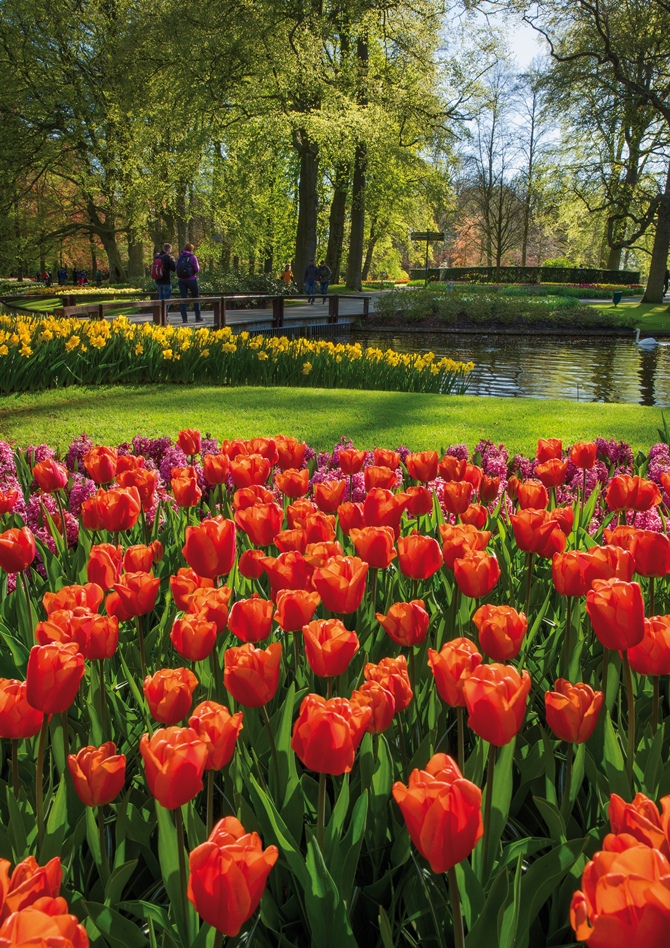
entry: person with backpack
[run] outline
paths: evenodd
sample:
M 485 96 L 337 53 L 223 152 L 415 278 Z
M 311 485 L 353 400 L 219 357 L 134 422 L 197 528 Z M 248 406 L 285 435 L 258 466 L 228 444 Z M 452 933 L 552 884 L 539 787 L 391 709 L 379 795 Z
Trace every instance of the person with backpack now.
M 176 262 L 176 271 L 181 299 L 185 299 L 189 296 L 198 299 L 199 291 L 197 275 L 200 269 L 197 258 L 193 252 L 194 248 L 193 243 L 186 243 Z M 195 323 L 202 322 L 200 305 L 197 301 L 194 305 L 195 313 Z M 188 323 L 186 304 L 181 304 L 180 309 L 183 323 Z
M 164 243 L 161 251 L 157 251 L 153 260 L 151 270 L 151 279 L 155 280 L 158 297 L 158 300 L 170 300 L 172 293 L 172 284 L 171 275 L 176 269 L 175 261 L 171 255 L 172 245 L 169 243 Z M 166 316 L 169 311 L 169 305 L 166 305 L 165 310 Z
M 305 270 L 304 277 L 305 293 L 308 297 L 308 302 L 312 305 L 315 301 L 316 289 L 316 285 L 318 277 L 318 270 L 313 259 L 311 259 Z
M 318 278 L 320 286 L 320 290 L 324 304 L 326 302 L 327 292 L 332 276 L 332 271 L 323 261 L 318 268 Z

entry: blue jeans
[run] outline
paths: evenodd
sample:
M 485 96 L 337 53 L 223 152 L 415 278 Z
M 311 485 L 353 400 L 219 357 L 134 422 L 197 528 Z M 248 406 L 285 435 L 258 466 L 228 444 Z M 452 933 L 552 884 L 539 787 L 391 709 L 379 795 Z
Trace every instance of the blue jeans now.
M 181 299 L 186 299 L 189 295 L 194 298 L 198 298 L 199 294 L 198 279 L 179 279 L 178 282 Z M 180 309 L 183 322 L 187 322 L 187 313 L 186 304 L 181 304 Z M 200 313 L 200 303 L 194 303 L 195 313 L 195 318 L 198 322 L 201 318 Z
M 320 291 L 322 296 L 325 302 L 329 285 L 329 282 L 320 282 Z
M 170 300 L 172 295 L 172 284 L 170 283 L 166 284 L 156 283 L 157 292 L 158 300 Z M 166 306 L 165 309 L 166 315 L 169 311 L 169 306 Z
M 306 295 L 310 298 L 310 302 L 314 300 L 317 290 L 317 286 L 316 281 L 306 281 L 305 286 L 305 291 Z

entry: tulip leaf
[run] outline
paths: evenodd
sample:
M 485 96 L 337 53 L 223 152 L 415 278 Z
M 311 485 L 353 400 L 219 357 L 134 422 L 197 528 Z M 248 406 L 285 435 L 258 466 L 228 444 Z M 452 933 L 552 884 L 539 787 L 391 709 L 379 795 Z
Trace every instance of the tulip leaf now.
M 295 700 L 295 684 L 293 681 L 287 690 L 282 703 L 279 722 L 276 726 L 273 721 L 279 768 L 280 787 L 284 787 L 284 794 L 283 805 L 287 803 L 293 795 L 295 787 L 299 780 L 295 764 L 295 756 L 291 747 L 291 739 L 293 715 Z
M 635 762 L 640 771 L 641 785 L 641 790 L 652 799 L 656 799 L 658 795 L 663 763 L 662 759 L 665 731 L 665 725 L 663 721 L 658 728 L 656 734 L 652 736 L 649 726 L 641 747 L 637 751 Z
M 347 831 L 340 844 L 335 846 L 334 854 L 329 856 L 330 868 L 332 875 L 346 905 L 350 905 L 360 853 L 365 833 L 368 804 L 368 794 L 366 790 L 356 801 L 353 810 Z
M 455 866 L 463 914 L 468 930 L 472 927 L 475 921 L 479 917 L 485 903 L 485 893 L 471 866 L 469 861 L 466 859 Z
M 6 788 L 6 796 L 9 818 L 7 826 L 8 837 L 11 845 L 13 861 L 18 862 L 22 860 L 29 854 L 28 841 L 28 835 L 24 819 L 23 812 L 25 808 L 15 797 L 9 785 Z
M 138 927 L 110 906 L 90 901 L 81 900 L 79 903 L 98 929 L 102 933 L 105 940 L 113 948 L 146 948 L 148 942 Z
M 342 777 L 342 784 L 336 802 L 325 830 L 325 850 L 328 862 L 330 865 L 330 854 L 333 848 L 338 846 L 349 806 L 350 797 L 349 786 L 349 775 L 345 773 Z
M 499 914 L 507 902 L 509 891 L 509 878 L 510 874 L 508 869 L 505 869 L 497 875 L 487 896 L 486 901 L 474 925 L 467 935 L 465 943 L 466 948 L 483 948 L 483 946 L 495 946 L 499 945 L 498 922 Z
M 262 836 L 265 845 L 272 841 L 278 845 L 292 872 L 305 891 L 310 885 L 309 875 L 298 845 L 275 807 L 274 803 L 260 787 L 254 777 L 249 775 L 249 784 L 254 802 L 254 810 L 263 830 Z
M 156 800 L 155 804 L 158 828 L 158 851 L 162 877 L 176 923 L 181 941 L 184 946 L 190 945 L 190 926 L 191 912 L 189 906 L 184 910 L 179 867 L 179 849 L 176 829 L 171 812 L 163 807 Z
M 387 914 L 381 905 L 379 906 L 378 921 L 383 948 L 395 948 L 396 944 L 393 935 L 393 930 Z
M 533 800 L 539 811 L 546 825 L 553 840 L 564 840 L 566 837 L 566 826 L 562 815 L 557 806 L 549 800 L 533 795 Z
M 357 944 L 350 926 L 345 904 L 327 868 L 316 840 L 313 838 L 308 841 L 306 862 L 309 878 L 309 884 L 305 889 L 305 906 L 311 932 L 311 943 L 322 948 L 356 948 Z
M 585 768 L 586 748 L 583 743 L 577 746 L 574 756 L 571 780 L 569 791 L 569 795 L 570 807 L 574 804 L 584 779 Z
M 491 820 L 490 827 L 484 829 L 489 836 L 486 848 L 482 839 L 475 850 L 475 867 L 477 867 L 479 877 L 483 882 L 488 878 L 497 854 L 501 838 L 507 823 L 512 796 L 513 780 L 513 765 L 516 736 L 511 741 L 498 751 L 498 758 L 495 766 L 493 788 L 493 793 L 491 801 Z M 483 864 L 485 851 L 488 857 L 487 865 Z M 489 792 L 487 787 L 485 794 Z
M 517 941 L 517 934 L 521 905 L 521 888 L 523 877 L 522 867 L 523 857 L 519 852 L 514 878 L 513 897 L 507 903 L 499 916 L 499 948 L 515 948 Z
M 609 784 L 609 793 L 616 793 L 625 799 L 629 798 L 630 791 L 626 775 L 624 758 L 619 739 L 616 733 L 609 713 L 605 716 L 604 739 L 604 757 L 605 771 Z
M 67 827 L 67 786 L 65 777 L 63 774 L 53 800 L 46 824 L 46 832 L 40 852 L 40 864 L 44 864 L 52 858 L 61 854 Z
M 583 838 L 562 843 L 544 856 L 536 860 L 523 875 L 520 898 L 520 909 L 516 939 L 513 948 L 527 948 L 531 923 L 543 905 L 552 894 L 557 891 L 561 882 L 582 854 L 587 841 Z
M 105 888 L 105 904 L 116 904 L 121 900 L 125 886 L 131 878 L 134 871 L 138 863 L 138 859 L 133 859 L 115 868 L 112 872 Z
M 95 813 L 92 807 L 85 806 L 86 840 L 94 860 L 96 867 L 100 870 L 102 861 L 100 843 Z

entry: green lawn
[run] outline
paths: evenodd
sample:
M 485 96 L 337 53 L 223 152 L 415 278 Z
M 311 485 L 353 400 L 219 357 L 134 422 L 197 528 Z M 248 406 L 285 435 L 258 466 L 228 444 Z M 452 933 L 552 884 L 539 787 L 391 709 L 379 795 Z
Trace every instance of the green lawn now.
M 140 433 L 147 436 L 174 435 L 183 427 L 193 427 L 220 438 L 249 437 L 256 435 L 290 434 L 306 440 L 319 450 L 329 448 L 344 434 L 361 447 L 406 445 L 415 450 L 446 447 L 451 443 L 466 442 L 471 448 L 483 436 L 505 444 L 513 451 L 532 452 L 539 436 L 560 436 L 567 443 L 599 436 L 626 440 L 636 448 L 646 449 L 657 440 L 662 410 L 634 405 L 414 394 L 390 392 L 285 388 L 153 386 L 138 387 L 71 388 L 0 398 L 0 437 L 16 441 L 20 446 L 45 442 L 61 449 L 83 431 L 99 442 L 118 443 Z
M 653 331 L 670 331 L 670 309 L 667 302 L 660 304 L 645 304 L 638 302 L 627 302 L 623 301 L 615 307 L 612 303 L 602 304 L 589 304 L 605 314 L 619 316 L 634 316 L 638 321 L 637 325 L 645 334 Z

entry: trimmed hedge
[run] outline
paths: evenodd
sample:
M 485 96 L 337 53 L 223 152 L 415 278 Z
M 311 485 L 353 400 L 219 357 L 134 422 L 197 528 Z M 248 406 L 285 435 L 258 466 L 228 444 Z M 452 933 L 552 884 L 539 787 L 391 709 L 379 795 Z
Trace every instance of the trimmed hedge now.
M 551 267 L 530 267 L 511 266 L 507 267 L 468 267 L 428 268 L 428 281 L 449 281 L 463 280 L 475 282 L 530 283 L 550 282 L 579 284 L 584 283 L 606 283 L 619 285 L 638 284 L 640 280 L 640 272 L 636 271 L 589 268 Z M 411 279 L 425 279 L 425 268 L 409 270 Z

